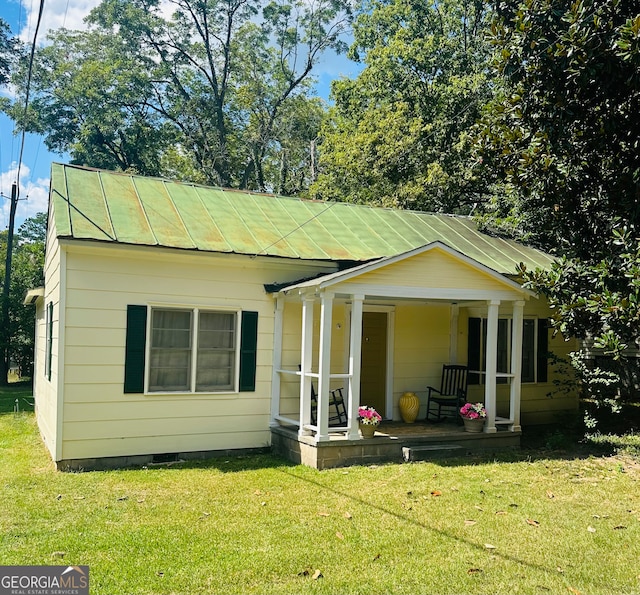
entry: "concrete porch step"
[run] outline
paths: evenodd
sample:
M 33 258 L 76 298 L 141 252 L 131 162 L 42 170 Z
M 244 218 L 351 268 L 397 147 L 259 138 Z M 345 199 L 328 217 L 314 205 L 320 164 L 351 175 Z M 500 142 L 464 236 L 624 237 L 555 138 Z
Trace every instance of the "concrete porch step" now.
M 433 445 L 419 446 L 403 447 L 402 450 L 403 458 L 405 462 L 423 461 L 441 457 L 455 456 L 457 454 L 463 454 L 463 447 L 456 444 L 435 444 Z

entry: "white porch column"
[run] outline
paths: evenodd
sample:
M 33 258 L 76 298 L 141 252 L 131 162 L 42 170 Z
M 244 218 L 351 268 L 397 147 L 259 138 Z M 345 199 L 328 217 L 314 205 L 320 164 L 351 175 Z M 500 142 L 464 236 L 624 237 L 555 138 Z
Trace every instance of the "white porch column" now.
M 313 347 L 313 313 L 314 301 L 313 297 L 308 296 L 304 296 L 302 302 L 302 327 L 301 350 L 301 367 L 300 390 L 300 413 L 299 415 L 300 423 L 298 435 L 305 436 L 311 435 L 311 431 L 305 429 L 305 426 L 311 424 L 311 378 L 307 374 L 311 371 Z
M 510 427 L 510 431 L 520 431 L 521 387 L 522 365 L 523 320 L 524 301 L 514 301 L 513 306 L 512 335 L 511 342 L 511 373 L 512 375 L 510 389 L 510 420 L 512 420 Z
M 361 357 L 362 335 L 362 324 L 364 295 L 352 295 L 349 361 L 348 409 L 348 439 L 353 440 L 359 439 L 359 430 L 357 418 L 360 404 Z
M 455 303 L 451 305 L 450 314 L 450 350 L 449 363 L 456 364 L 458 356 L 458 331 L 459 309 L 459 305 Z
M 282 296 L 278 296 L 275 303 L 274 322 L 273 354 L 272 359 L 272 380 L 271 403 L 271 417 L 270 426 L 278 425 L 276 418 L 280 413 L 281 381 L 281 377 L 277 370 L 281 369 L 282 365 L 282 348 L 283 326 L 283 317 L 284 299 Z
M 487 411 L 487 421 L 485 425 L 485 433 L 497 433 L 495 422 L 496 416 L 496 384 L 497 362 L 498 322 L 498 316 L 500 300 L 492 300 L 488 302 L 487 327 L 487 334 L 485 350 L 486 356 L 485 397 L 485 407 Z
M 334 295 L 330 292 L 323 292 L 321 298 L 320 339 L 318 389 L 317 398 L 318 402 L 317 421 L 318 430 L 316 434 L 316 442 L 325 441 L 329 440 L 329 434 L 328 429 L 330 381 L 332 320 L 333 306 L 333 301 Z

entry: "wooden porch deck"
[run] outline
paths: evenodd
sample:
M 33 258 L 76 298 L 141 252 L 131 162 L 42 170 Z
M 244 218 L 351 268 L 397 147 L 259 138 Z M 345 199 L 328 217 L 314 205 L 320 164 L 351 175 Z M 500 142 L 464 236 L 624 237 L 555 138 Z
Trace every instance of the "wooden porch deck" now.
M 272 448 L 275 453 L 295 463 L 307 465 L 318 469 L 322 469 L 388 462 L 400 463 L 446 457 L 461 456 L 481 450 L 502 450 L 508 448 L 518 448 L 520 444 L 521 432 L 512 432 L 505 429 L 493 434 L 483 433 L 467 433 L 461 425 L 446 422 L 437 424 L 422 422 L 410 424 L 395 421 L 381 423 L 372 439 L 348 440 L 343 434 L 334 434 L 329 441 L 316 443 L 312 437 L 298 436 L 298 428 L 294 426 L 275 426 L 271 428 L 272 440 Z

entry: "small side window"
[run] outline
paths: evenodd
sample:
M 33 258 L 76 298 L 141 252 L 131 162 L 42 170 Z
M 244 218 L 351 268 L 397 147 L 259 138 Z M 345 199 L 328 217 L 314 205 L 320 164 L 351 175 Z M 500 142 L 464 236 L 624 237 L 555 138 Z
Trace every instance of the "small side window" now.
M 45 367 L 45 376 L 50 382 L 52 373 L 52 356 L 53 334 L 53 302 L 49 302 L 46 309 L 46 344 Z

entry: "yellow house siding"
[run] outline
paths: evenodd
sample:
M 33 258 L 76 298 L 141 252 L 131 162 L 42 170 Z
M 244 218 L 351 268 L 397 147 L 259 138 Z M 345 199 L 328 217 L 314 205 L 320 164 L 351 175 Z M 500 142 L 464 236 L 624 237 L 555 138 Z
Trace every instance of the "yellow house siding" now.
M 398 400 L 404 392 L 415 392 L 421 400 L 420 418 L 424 418 L 426 411 L 426 386 L 431 385 L 439 388 L 442 365 L 449 362 L 450 329 L 449 318 L 450 308 L 449 304 L 437 305 L 414 304 L 416 305 L 399 305 L 395 310 L 394 367 L 393 406 L 393 419 L 401 419 L 398 407 Z
M 59 355 L 60 333 L 59 325 L 61 292 L 61 252 L 59 244 L 55 236 L 52 208 L 48 220 L 48 230 L 45 246 L 45 260 L 44 264 L 45 292 L 42 303 L 38 303 L 36 310 L 36 352 L 34 372 L 34 393 L 37 422 L 45 444 L 54 459 L 59 449 L 59 406 L 57 398 L 59 378 Z M 47 356 L 47 340 L 46 310 L 49 303 L 53 303 L 53 320 L 51 374 L 51 379 L 47 378 L 45 370 L 45 364 Z
M 465 289 L 480 289 L 489 290 L 510 288 L 505 277 L 505 283 L 501 284 L 500 280 L 477 269 L 439 248 L 436 248 L 364 274 L 357 277 L 357 283 L 362 284 L 402 287 L 410 287 L 414 286 Z
M 67 246 L 67 277 L 64 423 L 62 459 L 85 458 L 238 448 L 263 447 L 271 441 L 269 433 L 274 302 L 265 292 L 263 285 L 291 275 L 317 274 L 318 267 L 301 264 L 293 272 L 284 262 L 244 257 L 207 255 L 164 250 L 126 249 L 83 245 Z M 123 394 L 127 305 L 158 305 L 259 311 L 256 392 L 179 394 Z

